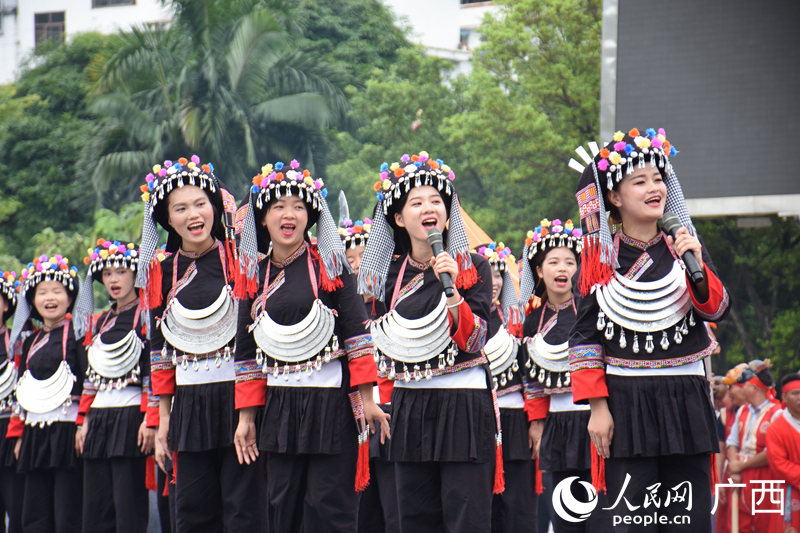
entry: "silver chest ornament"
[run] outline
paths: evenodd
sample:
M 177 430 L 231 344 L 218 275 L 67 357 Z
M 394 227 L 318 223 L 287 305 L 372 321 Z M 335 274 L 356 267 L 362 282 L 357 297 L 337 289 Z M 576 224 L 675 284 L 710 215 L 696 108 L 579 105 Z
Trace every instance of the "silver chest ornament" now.
M 388 378 L 392 380 L 398 378 L 394 362 L 403 363 L 400 379 L 408 383 L 412 380 L 431 379 L 433 375 L 431 362 L 435 361 L 440 371 L 454 364 L 458 351 L 450 336 L 446 297 L 443 293 L 438 305 L 429 313 L 420 318 L 412 319 L 404 317 L 395 309 L 370 324 L 370 330 L 376 349 L 379 371 L 383 375 L 388 371 Z M 424 370 L 420 365 L 424 363 Z
M 301 321 L 294 324 L 285 325 L 275 322 L 266 310 L 263 310 L 249 328 L 257 345 L 256 358 L 257 364 L 262 366 L 262 372 L 268 373 L 268 358 L 284 363 L 283 372 L 284 379 L 288 380 L 291 372 L 299 380 L 301 376 L 298 370 L 303 370 L 309 375 L 314 371 L 320 371 L 323 364 L 331 361 L 332 353 L 339 351 L 338 337 L 334 334 L 335 322 L 335 313 L 320 300 L 316 298 L 309 312 Z M 282 373 L 277 363 L 272 372 L 275 379 Z
M 90 367 L 87 371 L 88 379 L 100 390 L 121 389 L 129 383 L 138 379 L 140 372 L 139 362 L 144 343 L 134 330 L 130 330 L 122 339 L 113 343 L 107 344 L 102 341 L 102 335 L 98 335 L 88 349 L 87 354 Z
M 641 349 L 638 333 L 644 333 L 644 349 L 649 355 L 655 351 L 654 333 L 659 337 L 658 344 L 664 352 L 670 347 L 670 340 L 680 345 L 690 326 L 695 325 L 690 295 L 683 270 L 676 260 L 670 272 L 659 280 L 645 282 L 631 280 L 616 272 L 609 283 L 595 291 L 599 309 L 596 327 L 610 341 L 616 337 L 615 324 L 619 327 L 618 341 L 620 348 L 625 349 L 628 345 L 630 335 L 632 353 L 639 353 Z
M 566 387 L 570 385 L 568 342 L 555 345 L 547 343 L 540 332 L 525 341 L 529 357 L 525 365 L 531 378 L 536 379 L 547 388 L 552 388 L 554 384 L 556 388 Z
M 10 360 L 6 359 L 0 366 L 0 411 L 9 408 L 13 403 L 13 394 L 17 381 L 17 372 Z
M 57 369 L 50 377 L 40 380 L 35 378 L 28 368 L 16 384 L 16 397 L 21 408 L 30 413 L 43 414 L 53 411 L 61 406 L 64 414 L 72 402 L 70 394 L 76 379 L 66 361 L 62 360 Z M 40 425 L 44 424 L 43 420 Z
M 220 367 L 223 360 L 231 361 L 232 355 L 229 345 L 236 335 L 238 308 L 238 302 L 232 295 L 229 288 L 225 285 L 216 300 L 208 307 L 194 310 L 183 307 L 176 295 L 169 303 L 159 326 L 166 342 L 162 350 L 162 356 L 167 357 L 167 343 L 173 347 L 172 361 L 176 366 L 179 362 L 176 351 L 180 350 L 184 354 L 180 363 L 184 371 L 189 367 L 189 354 L 193 355 L 192 364 L 194 370 L 198 371 L 200 367 L 197 355 L 214 354 L 216 368 Z M 209 358 L 205 357 L 205 369 L 209 370 Z
M 497 332 L 485 344 L 483 350 L 489 362 L 490 370 L 492 374 L 495 388 L 501 387 L 505 387 L 507 383 L 513 379 L 514 373 L 519 370 L 519 365 L 517 359 L 517 355 L 519 347 L 519 342 L 516 338 L 509 334 L 505 327 L 501 325 Z

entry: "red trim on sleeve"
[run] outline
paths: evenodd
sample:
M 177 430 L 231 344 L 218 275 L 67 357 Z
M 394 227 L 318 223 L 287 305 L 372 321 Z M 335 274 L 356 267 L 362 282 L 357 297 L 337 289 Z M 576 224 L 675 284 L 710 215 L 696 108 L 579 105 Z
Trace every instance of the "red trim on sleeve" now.
M 382 404 L 387 404 L 391 402 L 391 397 L 393 389 L 393 381 L 382 377 L 378 377 L 378 382 L 377 382 L 379 390 L 380 402 Z
M 151 428 L 159 428 L 160 418 L 159 406 L 153 407 L 147 407 L 145 417 L 146 423 L 146 427 Z
M 85 414 L 81 414 L 79 413 L 76 419 L 76 423 L 75 421 L 76 426 L 81 426 L 84 424 L 85 418 Z
M 95 398 L 94 394 L 90 395 L 84 394 L 81 395 L 78 412 L 79 414 L 84 415 L 89 412 L 92 404 Z
M 151 372 L 151 384 L 154 395 L 170 395 L 174 394 L 175 388 L 175 368 L 165 370 L 156 370 Z
M 453 333 L 453 320 L 448 308 L 448 319 L 450 327 L 451 335 L 450 335 L 453 340 L 462 351 L 466 350 L 466 344 L 475 327 L 474 318 L 472 311 L 467 302 L 463 298 L 458 307 L 459 320 L 457 330 Z
M 526 398 L 524 408 L 528 416 L 528 421 L 545 419 L 549 411 L 550 401 L 549 395 L 544 397 L 536 398 Z
M 267 380 L 263 379 L 254 379 L 235 383 L 235 409 L 240 409 L 250 407 L 259 407 L 265 405 L 266 396 Z
M 9 421 L 7 428 L 6 438 L 16 438 L 21 437 L 23 432 L 24 426 L 24 421 L 18 417 L 12 416 Z
M 145 413 L 147 412 L 148 400 L 148 394 L 146 390 L 143 390 L 140 400 L 140 412 Z
M 609 396 L 605 378 L 605 372 L 601 369 L 585 369 L 576 371 L 570 373 L 573 398 L 574 403 L 584 402 L 589 399 L 594 398 L 608 397 Z
M 363 356 L 349 361 L 348 365 L 350 373 L 350 387 L 356 387 L 362 384 L 377 382 L 377 367 L 373 357 L 369 356 Z
M 709 296 L 707 301 L 703 302 L 698 301 L 693 288 L 689 291 L 695 308 L 707 315 L 715 315 L 719 311 L 725 295 L 724 288 L 719 278 L 703 262 L 704 271 L 708 286 Z M 692 287 L 691 280 L 687 271 L 686 275 L 688 287 Z

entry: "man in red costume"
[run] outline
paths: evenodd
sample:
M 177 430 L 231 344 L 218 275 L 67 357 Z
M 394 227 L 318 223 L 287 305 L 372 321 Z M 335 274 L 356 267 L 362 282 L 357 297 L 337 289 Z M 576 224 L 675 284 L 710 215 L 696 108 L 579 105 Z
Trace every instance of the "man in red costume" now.
M 795 533 L 800 530 L 800 373 L 793 373 L 784 377 L 781 383 L 782 397 L 785 407 L 782 413 L 767 430 L 766 438 L 767 446 L 767 456 L 774 480 L 784 480 L 784 513 L 771 515 L 769 533 Z
M 781 414 L 780 404 L 775 400 L 774 383 L 769 367 L 769 361 L 753 360 L 743 371 L 737 382 L 743 383 L 742 389 L 749 406 L 749 411 L 740 415 L 727 440 L 728 473 L 735 483 L 746 484 L 739 492 L 739 533 L 762 533 L 768 530 L 770 515 L 766 513 L 757 513 L 758 509 L 754 507 L 752 492 L 760 486 L 753 481 L 773 479 L 767 459 L 766 449 L 766 433 L 771 422 Z

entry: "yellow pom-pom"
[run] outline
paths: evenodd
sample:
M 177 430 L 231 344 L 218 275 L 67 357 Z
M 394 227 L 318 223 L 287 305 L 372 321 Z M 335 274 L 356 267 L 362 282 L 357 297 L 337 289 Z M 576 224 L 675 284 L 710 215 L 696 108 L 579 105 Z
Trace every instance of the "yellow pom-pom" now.
M 391 180 L 390 180 L 386 179 L 388 180 L 383 180 L 382 185 L 382 186 L 384 190 L 388 190 L 390 188 L 391 184 Z
M 141 195 L 141 198 L 143 202 L 148 202 L 150 197 L 150 196 L 149 192 L 146 192 Z
M 395 162 L 389 166 L 389 169 L 393 171 L 399 168 L 401 168 L 400 167 L 399 163 Z
M 624 137 L 624 133 L 620 131 L 616 131 L 613 135 L 613 140 L 616 142 L 622 141 L 622 140 Z
M 153 166 L 152 169 L 153 174 L 157 174 L 161 169 L 162 168 L 160 164 L 157 164 Z

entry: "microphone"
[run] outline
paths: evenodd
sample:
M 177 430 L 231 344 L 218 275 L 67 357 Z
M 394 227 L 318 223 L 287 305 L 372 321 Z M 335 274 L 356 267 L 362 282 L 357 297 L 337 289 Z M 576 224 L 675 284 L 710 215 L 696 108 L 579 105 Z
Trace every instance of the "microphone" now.
M 681 258 L 690 276 L 690 278 L 695 285 L 702 283 L 705 279 L 702 268 L 691 250 L 684 252 Z M 670 212 L 665 211 L 662 217 L 658 221 L 658 227 L 674 238 L 678 230 L 683 226 L 678 216 Z
M 442 233 L 435 227 L 427 231 L 427 240 L 432 249 L 434 257 L 445 251 L 444 250 Z M 439 282 L 443 285 L 446 296 L 451 297 L 455 294 L 451 277 L 448 273 L 439 273 Z

